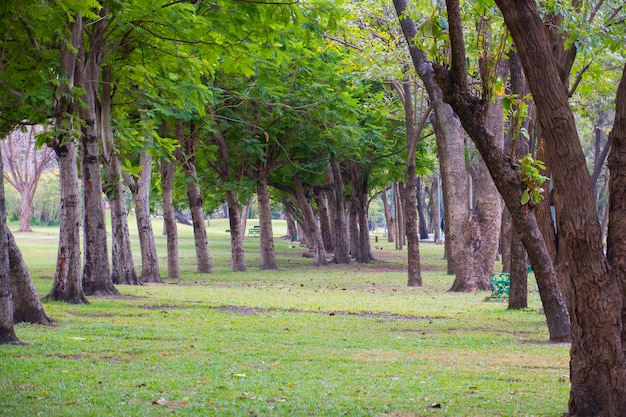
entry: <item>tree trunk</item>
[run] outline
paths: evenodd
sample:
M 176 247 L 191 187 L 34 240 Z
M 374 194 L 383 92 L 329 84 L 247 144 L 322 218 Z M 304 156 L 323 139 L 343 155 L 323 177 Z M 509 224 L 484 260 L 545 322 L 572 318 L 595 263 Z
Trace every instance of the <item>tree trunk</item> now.
M 527 262 L 527 255 L 524 246 L 515 230 L 512 230 L 510 235 L 511 261 L 510 284 L 510 289 L 508 309 L 522 309 L 527 308 L 527 296 L 528 292 L 527 287 L 527 277 L 528 273 Z
M 314 191 L 314 198 L 317 205 L 321 232 L 324 245 L 325 251 L 329 252 L 333 251 L 332 237 L 332 233 L 330 225 L 329 217 L 328 202 L 327 197 L 325 192 L 319 188 L 315 188 Z
M 202 274 L 206 273 L 209 274 L 213 272 L 213 267 L 204 220 L 204 204 L 199 187 L 195 162 L 196 146 L 197 140 L 195 127 L 192 125 L 190 134 L 183 139 L 182 144 L 182 152 L 178 154 L 186 177 L 187 193 L 192 219 L 196 257 L 197 269 L 197 273 Z
M 385 190 L 379 194 L 383 203 L 384 211 L 386 222 L 387 232 L 388 238 L 388 242 L 391 243 L 395 242 L 395 234 L 396 232 L 395 221 L 392 213 L 391 206 L 388 201 L 387 194 L 387 190 Z
M 612 143 L 608 161 L 608 166 L 610 171 L 609 184 L 609 223 L 607 235 L 607 257 L 621 283 L 622 289 L 622 297 L 626 299 L 626 243 L 624 238 L 626 230 L 626 175 L 626 67 L 625 65 L 621 80 L 618 86 L 615 102 L 616 113 L 612 130 L 610 135 Z M 622 326 L 621 330 L 622 352 L 626 351 L 626 302 L 622 304 L 621 318 Z
M 32 216 L 31 211 L 32 198 L 30 194 L 29 190 L 20 190 L 20 195 L 22 200 L 21 205 L 20 221 L 20 225 L 19 232 L 32 232 L 30 221 Z
M 70 138 L 67 142 L 55 149 L 59 167 L 61 202 L 59 242 L 56 269 L 52 290 L 47 297 L 57 301 L 63 301 L 74 304 L 88 303 L 84 293 L 81 274 L 80 247 L 80 201 L 78 193 L 78 177 L 75 145 Z
M 246 271 L 245 255 L 243 243 L 244 237 L 244 232 L 241 226 L 241 221 L 238 201 L 237 197 L 233 191 L 227 190 L 226 193 L 226 197 L 228 208 L 230 230 L 231 242 L 231 259 L 232 257 L 231 268 L 234 271 Z
M 567 91 L 561 80 L 546 31 L 533 0 L 496 0 L 514 39 L 537 107 L 539 120 L 553 167 L 555 188 L 559 193 L 555 206 L 568 252 L 573 289 L 572 336 L 570 370 L 571 386 L 569 406 L 570 416 L 623 416 L 626 409 L 626 378 L 625 359 L 622 342 L 622 317 L 623 299 L 621 285 L 604 256 L 599 223 L 588 170 L 577 133 L 574 118 L 568 103 Z
M 76 56 L 71 48 L 63 41 L 60 46 L 61 70 L 67 81 L 60 83 L 55 92 L 53 108 L 56 128 L 58 132 L 51 146 L 55 152 L 59 168 L 60 194 L 60 227 L 58 251 L 56 269 L 53 285 L 48 297 L 54 300 L 72 303 L 88 303 L 83 290 L 80 268 L 80 206 L 75 141 L 76 132 L 74 125 L 75 121 L 67 116 L 74 111 L 73 94 Z M 82 17 L 78 14 L 75 20 L 70 26 L 72 37 L 72 45 L 78 45 L 82 36 Z
M 13 305 L 13 313 L 14 323 L 19 323 L 23 322 L 47 325 L 52 324 L 52 321 L 45 313 L 37 292 L 34 286 L 26 264 L 11 232 L 7 228 L 7 242 L 9 254 L 10 273 L 11 289 Z
M 125 191 L 120 164 L 115 147 L 113 130 L 111 124 L 111 92 L 112 68 L 108 66 L 102 70 L 102 78 L 103 78 L 100 108 L 100 121 L 99 125 L 102 148 L 101 159 L 104 172 L 104 191 L 110 203 L 110 208 L 112 239 L 111 260 L 112 258 L 111 281 L 115 284 L 139 285 L 132 253 L 124 193 Z
M 356 207 L 358 203 L 353 195 L 349 195 L 349 204 L 348 211 L 349 209 L 348 225 L 349 229 L 350 249 L 351 258 L 357 260 L 361 258 L 360 251 L 359 239 L 358 220 L 357 207 Z
M 176 216 L 175 209 L 173 205 L 173 192 L 174 178 L 177 164 L 176 160 L 169 161 L 162 157 L 160 164 L 160 168 L 162 192 L 163 215 L 164 227 L 167 232 L 167 269 L 168 279 L 176 280 L 180 279 L 180 271 L 178 253 L 178 238 Z
M 140 156 L 140 164 L 143 168 L 134 183 L 129 184 L 135 204 L 135 213 L 140 245 L 142 264 L 142 269 L 139 281 L 143 283 L 161 283 L 160 269 L 159 265 L 150 213 L 149 197 L 152 168 L 152 156 L 143 150 Z
M 297 227 L 296 222 L 293 215 L 290 210 L 289 210 L 285 201 L 283 201 L 283 206 L 286 220 L 287 224 L 287 238 L 291 241 L 297 241 L 299 236 L 298 235 Z
M 87 53 L 85 58 L 78 61 L 76 82 L 86 90 L 82 97 L 83 104 L 78 107 L 78 113 L 82 121 L 81 150 L 81 157 L 83 204 L 83 233 L 84 259 L 82 280 L 85 294 L 95 296 L 120 296 L 113 283 L 109 267 L 105 216 L 104 211 L 102 181 L 100 165 L 100 151 L 98 141 L 98 131 L 96 109 L 96 96 L 98 89 L 100 70 L 99 64 L 91 53 Z M 82 53 L 85 54 L 84 46 L 81 46 Z
M 419 222 L 419 235 L 420 239 L 428 239 L 429 237 L 428 223 L 426 220 L 423 197 L 422 192 L 422 184 L 421 177 L 417 177 L 417 192 L 416 196 L 417 200 L 417 207 Z
M 4 181 L 0 181 L 0 344 L 19 344 L 20 342 L 15 333 L 14 328 L 14 309 L 11 290 L 11 277 L 8 238 L 8 228 L 6 222 L 6 205 L 4 189 Z M 3 172 L 3 165 L 0 153 L 0 173 Z
M 350 253 L 350 246 L 347 228 L 347 222 L 344 203 L 343 188 L 343 182 L 340 168 L 337 162 L 333 162 L 328 169 L 332 174 L 333 182 L 333 195 L 331 200 L 332 208 L 331 210 L 333 222 L 333 226 L 332 231 L 334 235 L 334 255 L 333 262 L 340 264 L 351 264 Z
M 403 250 L 404 245 L 406 237 L 404 226 L 404 187 L 404 183 L 400 181 L 394 183 L 393 187 L 394 203 L 396 223 L 395 222 L 396 228 L 395 235 L 396 233 L 395 248 L 397 250 Z
M 274 270 L 278 269 L 276 259 L 274 245 L 274 239 L 272 227 L 271 210 L 270 200 L 265 175 L 260 175 L 259 182 L 257 186 L 257 197 L 259 212 L 260 240 L 260 268 L 263 270 Z
M 313 253 L 313 263 L 314 267 L 323 266 L 327 264 L 325 251 L 320 228 L 318 220 L 314 212 L 309 199 L 305 193 L 303 182 L 298 178 L 294 178 L 295 191 L 298 202 L 303 215 L 303 221 L 302 226 L 307 236 L 311 241 Z

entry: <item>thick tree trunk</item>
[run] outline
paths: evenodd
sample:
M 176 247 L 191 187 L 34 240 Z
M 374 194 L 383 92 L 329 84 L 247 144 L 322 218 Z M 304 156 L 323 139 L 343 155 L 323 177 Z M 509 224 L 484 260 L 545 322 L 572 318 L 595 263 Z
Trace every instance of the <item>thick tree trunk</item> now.
M 405 215 L 407 244 L 407 254 L 408 258 L 407 271 L 408 273 L 407 286 L 422 286 L 422 281 L 420 263 L 420 259 L 417 210 L 417 182 L 415 174 L 415 164 L 408 163 L 406 177 L 406 211 Z M 415 157 L 408 157 L 409 161 L 414 161 Z
M 325 251 L 318 219 L 315 214 L 309 198 L 306 195 L 302 181 L 298 178 L 294 178 L 295 191 L 298 202 L 303 215 L 303 221 L 302 226 L 307 236 L 311 241 L 313 253 L 313 265 L 317 267 L 326 265 L 327 264 Z
M 13 304 L 13 311 L 14 323 L 19 323 L 23 322 L 47 325 L 52 324 L 52 321 L 45 313 L 37 292 L 34 286 L 26 264 L 11 232 L 7 229 L 7 242 L 9 254 L 11 289 Z
M 396 231 L 395 222 L 392 212 L 391 206 L 389 203 L 387 196 L 387 190 L 385 190 L 379 195 L 383 203 L 384 212 L 386 221 L 387 232 L 388 238 L 388 242 L 391 243 L 395 242 L 395 235 Z
M 508 309 L 522 309 L 527 308 L 528 280 L 527 255 L 524 246 L 515 230 L 511 230 L 510 238 L 511 260 L 510 285 L 510 289 Z
M 98 128 L 96 124 L 95 91 L 91 83 L 99 79 L 99 71 L 93 70 L 88 66 L 77 72 L 83 76 L 82 82 L 86 89 L 86 94 L 82 96 L 85 106 L 79 106 L 79 114 L 82 120 L 81 153 L 82 184 L 83 200 L 83 231 L 84 243 L 83 286 L 86 295 L 101 296 L 120 295 L 114 286 L 109 268 L 106 227 L 102 195 L 103 195 L 98 138 Z
M 212 258 L 210 252 L 204 219 L 204 203 L 200 192 L 200 188 L 198 182 L 195 162 L 196 146 L 196 128 L 192 125 L 190 134 L 184 138 L 182 147 L 184 152 L 179 153 L 183 169 L 186 177 L 187 193 L 192 219 L 196 255 L 197 273 L 202 274 L 206 273 L 209 274 L 213 272 Z
M 340 168 L 337 162 L 333 162 L 327 170 L 332 173 L 333 183 L 333 196 L 331 200 L 331 210 L 333 222 L 333 226 L 332 231 L 334 235 L 334 255 L 333 262 L 340 264 L 347 264 L 351 263 L 350 254 L 350 246 L 347 226 L 347 222 L 344 203 L 343 188 L 343 182 Z
M 226 197 L 228 208 L 230 230 L 231 242 L 231 269 L 234 271 L 246 271 L 245 255 L 243 242 L 244 238 L 244 232 L 241 223 L 238 200 L 233 191 L 227 190 L 226 193 Z
M 164 223 L 164 227 L 167 232 L 166 242 L 167 250 L 167 273 L 168 279 L 176 280 L 180 279 L 180 272 L 178 252 L 178 238 L 176 216 L 175 209 L 173 205 L 173 192 L 174 178 L 177 164 L 176 160 L 170 161 L 165 159 L 161 159 L 160 166 L 162 193 L 162 198 Z
M 67 81 L 61 83 L 55 92 L 54 107 L 55 127 L 59 133 L 51 145 L 55 152 L 59 168 L 60 194 L 60 229 L 56 271 L 52 289 L 48 297 L 55 300 L 78 304 L 88 302 L 84 294 L 80 270 L 80 206 L 75 141 L 76 132 L 73 126 L 75 121 L 68 118 L 68 114 L 73 113 L 74 104 L 71 98 L 74 85 L 74 75 L 76 63 L 76 57 L 72 49 L 62 42 L 60 48 L 62 74 L 66 77 Z M 82 17 L 78 14 L 75 20 L 70 26 L 72 34 L 72 45 L 78 45 L 82 36 Z
M 567 91 L 561 80 L 546 31 L 533 0 L 496 0 L 514 39 L 536 104 L 554 174 L 554 185 L 558 193 L 555 206 L 568 252 L 573 289 L 572 336 L 570 371 L 571 386 L 569 408 L 569 416 L 623 416 L 626 409 L 626 364 L 622 341 L 622 313 L 623 305 L 622 284 L 604 257 L 601 233 L 588 170 L 577 133 L 574 118 L 568 103 Z
M 626 234 L 626 114 L 626 65 L 618 88 L 615 101 L 616 110 L 613 128 L 610 135 L 612 143 L 608 161 L 608 166 L 610 171 L 609 190 L 609 223 L 607 235 L 607 258 L 613 267 L 622 287 L 622 296 L 626 299 L 626 239 L 623 238 Z M 622 320 L 621 339 L 623 344 L 622 351 L 626 353 L 626 301 L 622 307 Z
M 70 138 L 67 142 L 55 149 L 59 167 L 61 202 L 59 242 L 56 270 L 52 289 L 48 297 L 54 300 L 63 301 L 74 304 L 88 303 L 84 293 L 81 274 L 80 243 L 80 206 L 76 152 L 74 143 Z
M 8 228 L 6 222 L 6 205 L 4 189 L 4 181 L 0 181 L 0 345 L 5 344 L 19 344 L 20 342 L 15 333 L 14 328 L 14 310 L 11 289 L 11 280 L 9 250 L 8 239 Z M 3 172 L 3 165 L 0 153 L 0 173 Z
M 138 281 L 131 247 L 124 190 L 125 191 L 120 164 L 115 147 L 113 130 L 111 124 L 111 92 L 112 68 L 108 66 L 103 69 L 102 75 L 103 79 L 100 109 L 100 120 L 99 125 L 102 148 L 101 159 L 104 172 L 104 191 L 110 203 L 110 208 L 112 239 L 111 260 L 112 258 L 111 281 L 115 284 L 122 284 L 137 285 Z
M 260 175 L 259 182 L 257 186 L 257 197 L 259 212 L 260 240 L 260 268 L 263 270 L 274 270 L 278 269 L 276 259 L 274 245 L 274 239 L 272 227 L 271 208 L 267 182 L 264 175 Z
M 139 280 L 142 283 L 161 283 L 160 268 L 158 262 L 158 258 L 150 213 L 149 197 L 152 168 L 152 157 L 144 149 L 140 156 L 140 164 L 143 168 L 140 173 L 139 176 L 133 184 L 129 184 L 135 204 L 135 213 L 140 245 L 142 264 L 141 274 Z

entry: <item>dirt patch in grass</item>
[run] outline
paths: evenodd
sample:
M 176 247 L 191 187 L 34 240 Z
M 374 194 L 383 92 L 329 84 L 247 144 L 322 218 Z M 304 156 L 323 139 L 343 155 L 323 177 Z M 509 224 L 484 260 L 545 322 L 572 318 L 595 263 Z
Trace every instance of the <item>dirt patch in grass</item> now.
M 294 309 L 265 308 L 253 307 L 247 307 L 230 305 L 228 306 L 223 306 L 211 307 L 220 311 L 242 314 L 259 314 L 276 312 L 295 313 L 302 313 L 319 314 L 331 316 L 350 316 L 366 318 L 379 318 L 386 319 L 409 320 L 431 320 L 444 317 L 419 316 L 380 312 L 358 312 L 336 311 L 314 311 Z

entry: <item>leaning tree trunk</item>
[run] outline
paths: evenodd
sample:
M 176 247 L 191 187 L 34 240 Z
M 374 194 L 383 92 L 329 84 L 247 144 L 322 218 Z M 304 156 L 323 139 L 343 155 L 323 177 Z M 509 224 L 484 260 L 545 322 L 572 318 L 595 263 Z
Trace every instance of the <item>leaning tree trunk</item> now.
M 331 202 L 331 209 L 333 225 L 332 230 L 334 237 L 334 255 L 333 262 L 340 264 L 348 264 L 351 262 L 350 255 L 350 245 L 348 236 L 347 223 L 344 203 L 343 188 L 343 182 L 340 168 L 337 162 L 332 162 L 328 168 L 329 173 L 332 173 L 333 183 L 333 192 Z
M 135 212 L 140 246 L 142 265 L 142 269 L 139 281 L 143 283 L 162 283 L 160 271 L 150 212 L 149 199 L 150 185 L 152 169 L 152 157 L 144 149 L 140 156 L 140 164 L 143 168 L 134 183 L 129 184 L 135 204 Z
M 313 253 L 313 265 L 317 267 L 322 266 L 327 264 L 325 251 L 320 228 L 318 220 L 313 210 L 310 200 L 305 193 L 302 181 L 297 176 L 294 180 L 296 197 L 304 218 L 302 225 L 308 237 L 311 241 Z
M 226 193 L 226 198 L 228 209 L 230 227 L 231 245 L 231 256 L 232 260 L 231 267 L 232 271 L 246 271 L 245 255 L 243 242 L 244 238 L 244 230 L 241 225 L 239 206 L 237 197 L 233 191 L 227 190 Z
M 19 344 L 20 342 L 15 333 L 14 328 L 14 312 L 11 288 L 11 280 L 8 238 L 8 228 L 6 222 L 6 206 L 4 188 L 4 181 L 0 181 L 0 344 Z M 0 154 L 0 172 L 3 172 L 3 167 L 2 158 Z
M 111 89 L 112 69 L 109 65 L 102 69 L 102 90 L 100 106 L 100 137 L 102 141 L 102 152 L 100 156 L 104 173 L 104 191 L 109 201 L 111 216 L 111 280 L 115 284 L 122 284 L 137 285 L 139 281 L 135 269 L 135 263 L 130 243 L 130 233 L 128 227 L 128 214 L 126 210 L 126 201 L 124 197 L 124 185 L 120 163 L 115 146 L 115 140 L 111 123 Z
M 178 251 L 178 236 L 175 209 L 173 203 L 173 192 L 174 178 L 177 164 L 176 160 L 170 161 L 162 158 L 159 168 L 160 168 L 162 192 L 162 200 L 164 216 L 164 224 L 167 235 L 166 239 L 167 243 L 167 273 L 169 279 L 177 280 L 180 279 L 180 273 Z
M 22 322 L 48 325 L 52 324 L 52 320 L 46 315 L 21 252 L 11 232 L 7 229 L 7 242 L 9 253 L 10 272 L 11 282 L 11 289 L 13 304 L 13 311 L 14 323 L 21 323 Z
M 274 239 L 272 227 L 271 208 L 267 182 L 265 175 L 260 175 L 259 182 L 257 186 L 257 197 L 259 213 L 260 239 L 260 268 L 263 270 L 274 270 L 278 269 L 277 266 L 274 245 Z

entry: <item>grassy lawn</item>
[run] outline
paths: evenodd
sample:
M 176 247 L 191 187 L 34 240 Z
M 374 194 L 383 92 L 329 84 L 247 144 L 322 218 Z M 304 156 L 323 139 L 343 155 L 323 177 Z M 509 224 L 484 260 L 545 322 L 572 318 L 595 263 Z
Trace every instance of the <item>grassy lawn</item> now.
M 0 346 L 0 416 L 487 416 L 560 416 L 567 408 L 569 347 L 546 343 L 548 335 L 534 283 L 530 283 L 529 310 L 510 312 L 504 302 L 485 302 L 486 293 L 466 294 L 447 293 L 453 279 L 445 274 L 442 245 L 421 243 L 424 287 L 407 289 L 402 254 L 381 238 L 373 245 L 377 260 L 371 264 L 312 268 L 312 260 L 301 257 L 303 249 L 285 240 L 275 239 L 280 271 L 259 271 L 258 238 L 246 239 L 247 273 L 230 272 L 228 222 L 215 220 L 208 229 L 215 271 L 212 275 L 196 275 L 192 228 L 179 225 L 182 280 L 159 285 L 118 286 L 124 298 L 91 298 L 89 306 L 46 302 L 44 308 L 57 324 L 52 328 L 21 324 L 15 330 L 27 346 Z M 57 229 L 37 227 L 35 233 L 15 235 L 42 296 L 51 289 L 55 263 Z M 162 275 L 166 275 L 165 242 L 160 223 L 154 220 Z M 285 224 L 276 222 L 275 236 L 285 234 Z M 137 239 L 133 248 L 138 268 L 140 263 Z

